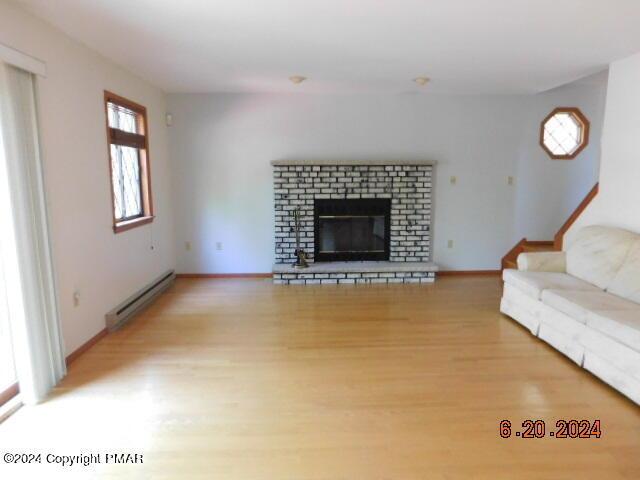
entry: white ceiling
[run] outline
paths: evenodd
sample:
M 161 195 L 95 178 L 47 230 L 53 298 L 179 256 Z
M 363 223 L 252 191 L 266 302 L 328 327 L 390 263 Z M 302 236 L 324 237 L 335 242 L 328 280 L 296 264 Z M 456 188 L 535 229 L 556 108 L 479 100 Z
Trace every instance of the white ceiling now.
M 256 91 L 353 92 L 408 92 L 421 90 L 411 79 L 424 74 L 433 79 L 424 91 L 460 93 L 532 93 L 546 90 L 607 68 L 608 62 L 640 51 L 640 0 L 629 0 L 18 0 L 26 9 L 52 23 L 76 39 L 169 92 Z M 297 87 L 286 78 L 297 73 L 310 79 Z

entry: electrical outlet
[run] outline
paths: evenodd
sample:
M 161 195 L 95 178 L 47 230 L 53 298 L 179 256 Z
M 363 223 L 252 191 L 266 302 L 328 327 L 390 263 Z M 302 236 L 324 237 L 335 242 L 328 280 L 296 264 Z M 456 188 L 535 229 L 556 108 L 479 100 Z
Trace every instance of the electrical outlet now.
M 450 239 L 449 241 L 448 239 L 447 246 L 449 249 L 453 248 L 453 244 L 454 244 L 453 240 Z
M 217 251 L 221 251 L 223 250 L 223 246 L 222 242 L 216 242 L 216 249 Z
M 507 182 L 510 186 L 514 185 L 514 177 L 512 176 L 508 176 L 507 178 Z
M 451 175 L 450 180 L 451 185 L 455 185 L 457 182 L 457 178 L 456 176 L 452 176 Z
M 185 244 L 185 250 L 190 251 L 192 250 L 192 245 L 190 241 L 186 241 Z
M 80 303 L 80 292 L 77 290 L 73 292 L 73 305 L 74 307 L 78 307 Z

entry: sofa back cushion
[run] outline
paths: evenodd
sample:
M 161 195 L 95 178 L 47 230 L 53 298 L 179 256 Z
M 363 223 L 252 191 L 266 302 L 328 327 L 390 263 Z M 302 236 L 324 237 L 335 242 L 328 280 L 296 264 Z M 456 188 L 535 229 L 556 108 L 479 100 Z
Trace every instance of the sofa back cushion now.
M 567 273 L 597 286 L 602 289 L 606 289 L 618 273 L 632 246 L 640 237 L 640 235 L 618 228 L 599 226 L 589 226 L 580 230 L 572 244 L 567 247 L 566 255 Z
M 619 271 L 613 279 L 608 287 L 608 291 L 613 294 L 640 304 L 640 238 L 633 244 Z

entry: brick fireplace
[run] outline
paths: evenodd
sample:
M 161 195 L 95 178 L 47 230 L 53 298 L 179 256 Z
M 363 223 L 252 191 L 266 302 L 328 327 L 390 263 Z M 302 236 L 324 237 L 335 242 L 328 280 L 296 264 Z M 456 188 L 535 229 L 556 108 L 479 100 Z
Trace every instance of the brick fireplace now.
M 431 261 L 432 180 L 434 161 L 363 161 L 341 162 L 315 161 L 274 161 L 275 251 L 274 281 L 278 283 L 370 283 L 374 280 L 392 283 L 415 283 L 433 281 L 437 268 Z M 300 211 L 300 243 L 312 265 L 306 270 L 294 270 L 291 266 L 295 260 L 295 233 L 293 215 L 294 210 Z M 388 213 L 383 212 L 383 204 L 388 204 Z M 324 232 L 323 241 L 319 236 Z

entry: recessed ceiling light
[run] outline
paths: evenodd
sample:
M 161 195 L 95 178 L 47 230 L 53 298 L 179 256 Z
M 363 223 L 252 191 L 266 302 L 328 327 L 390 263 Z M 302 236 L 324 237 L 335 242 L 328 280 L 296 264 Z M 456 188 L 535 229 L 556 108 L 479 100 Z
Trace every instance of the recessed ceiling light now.
M 420 86 L 425 86 L 430 80 L 430 78 L 425 76 L 420 76 L 416 78 L 413 81 Z
M 296 75 L 294 76 L 289 77 L 289 80 L 296 85 L 301 83 L 307 79 L 307 77 Z

